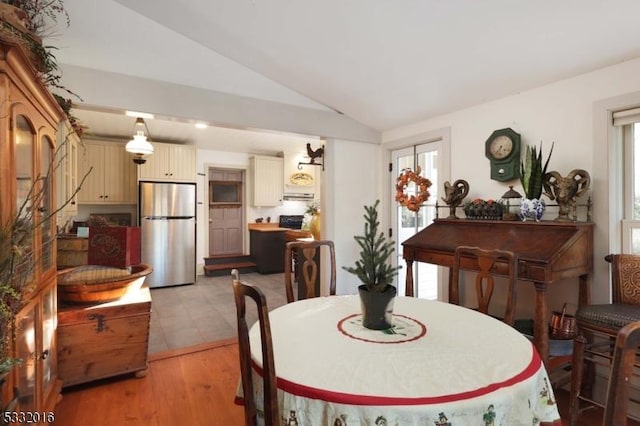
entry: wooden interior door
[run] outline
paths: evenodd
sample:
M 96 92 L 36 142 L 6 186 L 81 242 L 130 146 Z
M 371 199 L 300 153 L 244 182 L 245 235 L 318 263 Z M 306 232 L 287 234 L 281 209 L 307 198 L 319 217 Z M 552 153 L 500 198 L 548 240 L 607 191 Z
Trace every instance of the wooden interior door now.
M 243 205 L 225 206 L 210 206 L 209 213 L 209 248 L 210 256 L 243 254 Z M 244 170 L 228 169 L 211 169 L 209 175 L 209 181 L 226 181 L 243 182 L 244 176 Z M 245 198 L 241 194 L 240 201 Z

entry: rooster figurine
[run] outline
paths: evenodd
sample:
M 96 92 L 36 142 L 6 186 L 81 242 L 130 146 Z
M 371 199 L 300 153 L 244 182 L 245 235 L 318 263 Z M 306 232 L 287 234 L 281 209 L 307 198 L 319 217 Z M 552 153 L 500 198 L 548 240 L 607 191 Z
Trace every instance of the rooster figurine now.
M 322 158 L 324 152 L 324 148 L 320 147 L 314 151 L 311 147 L 311 143 L 306 143 L 307 154 L 310 159 L 310 164 L 315 164 L 315 159 L 318 158 Z

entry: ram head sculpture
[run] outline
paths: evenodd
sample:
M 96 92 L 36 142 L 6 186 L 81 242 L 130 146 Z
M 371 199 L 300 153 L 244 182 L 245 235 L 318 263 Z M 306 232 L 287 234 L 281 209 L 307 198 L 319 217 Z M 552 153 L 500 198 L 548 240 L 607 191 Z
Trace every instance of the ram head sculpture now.
M 545 174 L 543 180 L 544 194 L 552 200 L 556 200 L 559 207 L 559 213 L 555 221 L 560 222 L 567 222 L 575 220 L 576 199 L 588 190 L 590 185 L 590 176 L 588 172 L 582 169 L 573 169 L 565 178 L 556 171 L 552 171 Z M 569 217 L 569 213 L 573 211 L 573 219 Z

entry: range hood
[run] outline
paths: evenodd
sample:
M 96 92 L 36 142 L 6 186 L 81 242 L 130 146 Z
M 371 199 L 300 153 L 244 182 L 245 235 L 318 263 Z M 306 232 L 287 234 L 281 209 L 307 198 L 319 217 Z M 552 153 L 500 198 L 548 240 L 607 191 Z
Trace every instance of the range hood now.
M 314 199 L 314 193 L 284 193 L 283 195 L 283 199 L 285 200 L 294 201 L 313 201 Z
M 283 200 L 314 201 L 315 183 L 315 168 L 311 166 L 304 166 L 298 167 L 298 163 L 304 158 L 304 153 L 288 153 L 284 152 L 284 175 Z

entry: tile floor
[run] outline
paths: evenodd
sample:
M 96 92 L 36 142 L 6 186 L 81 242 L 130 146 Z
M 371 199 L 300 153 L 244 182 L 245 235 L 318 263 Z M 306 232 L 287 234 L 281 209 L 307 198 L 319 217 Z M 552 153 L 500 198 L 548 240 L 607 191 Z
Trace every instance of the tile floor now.
M 152 305 L 149 344 L 149 354 L 230 338 L 236 336 L 236 311 L 230 276 L 214 277 L 198 276 L 195 284 L 191 285 L 151 289 Z M 269 310 L 287 303 L 284 285 L 284 274 L 268 274 L 248 273 L 240 276 L 243 281 L 258 286 L 265 294 Z M 248 318 L 257 318 L 248 305 L 247 310 Z

